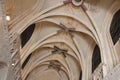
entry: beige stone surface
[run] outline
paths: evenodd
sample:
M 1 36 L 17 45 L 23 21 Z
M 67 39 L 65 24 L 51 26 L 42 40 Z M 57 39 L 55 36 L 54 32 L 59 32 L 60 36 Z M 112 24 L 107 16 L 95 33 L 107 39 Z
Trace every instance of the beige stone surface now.
M 10 64 L 9 60 L 7 60 L 6 56 L 11 57 L 12 63 L 16 63 L 13 69 L 15 77 L 14 80 L 20 80 L 20 76 L 22 80 L 80 80 L 80 75 L 82 71 L 82 80 L 107 80 L 107 77 L 110 77 L 110 73 L 115 74 L 108 80 L 119 80 L 119 78 L 114 78 L 119 74 L 119 67 L 115 68 L 120 62 L 120 39 L 114 46 L 112 40 L 110 33 L 110 28 L 111 22 L 115 13 L 120 9 L 120 0 L 5 0 L 5 3 L 2 3 L 2 5 L 5 5 L 6 14 L 10 16 L 11 19 L 7 23 L 8 32 L 4 33 L 3 29 L 4 23 L 2 19 L 2 14 L 5 14 L 0 12 L 0 63 L 4 61 L 6 63 L 2 64 L 2 68 L 6 66 L 4 69 L 0 69 L 0 73 L 6 72 L 11 72 L 7 69 L 10 67 L 5 65 Z M 95 46 L 98 45 L 100 49 L 101 62 L 92 74 L 92 58 Z M 30 38 L 27 42 L 23 48 L 22 45 L 22 39 L 21 35 L 31 24 L 35 24 L 35 28 Z M 9 48 L 15 49 L 11 53 L 11 55 L 7 54 Z M 26 66 L 22 69 L 21 67 L 26 61 Z M 28 61 L 25 60 L 28 59 L 29 55 L 32 55 Z M 118 70 L 118 72 L 111 71 L 115 69 Z M 4 74 L 0 74 L 0 78 Z M 0 6 L 0 11 L 2 9 Z M 26 39 L 28 36 L 26 34 Z M 5 57 L 7 61 L 5 61 Z M 7 44 L 12 43 L 9 45 Z M 7 40 L 7 42 L 4 41 Z

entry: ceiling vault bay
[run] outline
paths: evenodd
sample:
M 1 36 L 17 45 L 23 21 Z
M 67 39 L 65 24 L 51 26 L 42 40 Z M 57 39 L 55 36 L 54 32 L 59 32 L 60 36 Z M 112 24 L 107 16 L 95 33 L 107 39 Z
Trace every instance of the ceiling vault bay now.
M 77 0 L 31 0 L 32 2 L 28 0 L 16 0 L 10 0 L 14 6 L 10 5 L 8 0 L 4 0 L 6 1 L 6 14 L 10 16 L 11 16 L 11 21 L 8 22 L 8 26 L 10 34 L 10 35 L 14 36 L 15 34 L 19 34 L 19 37 L 30 25 L 35 24 L 35 25 L 34 29 L 30 38 L 23 47 L 21 47 L 20 51 L 20 55 L 21 65 L 23 65 L 26 60 L 27 60 L 27 61 L 23 69 L 21 69 L 22 80 L 76 80 L 90 80 L 92 75 L 92 57 L 95 46 L 98 45 L 100 49 L 101 62 L 100 65 L 102 65 L 102 69 L 104 70 L 102 75 L 105 76 L 117 63 L 116 54 L 111 54 L 116 51 L 110 48 L 114 45 L 110 41 L 110 38 L 106 37 L 108 33 L 109 32 L 105 33 L 104 25 L 105 22 L 107 21 L 106 18 L 107 13 L 106 10 L 110 10 L 111 5 L 113 5 L 113 0 L 112 0 L 107 4 L 102 6 L 102 5 L 104 1 L 102 0 L 98 0 L 98 2 L 95 0 L 90 1 L 90 0 Z M 17 4 L 20 3 L 25 3 L 21 5 Z M 97 21 L 98 16 L 100 20 Z M 116 1 L 115 0 L 114 4 L 118 2 Z M 105 15 L 103 16 L 100 17 L 100 15 Z M 69 1 L 65 3 L 64 1 Z M 92 1 L 97 3 L 92 3 Z M 83 77 L 80 79 L 81 75 Z M 105 26 L 109 26 L 110 25 L 105 25 Z M 26 33 L 29 34 L 29 31 Z M 111 44 L 109 45 L 108 41 Z M 18 6 L 15 8 L 13 7 Z M 106 3 L 107 0 L 105 0 Z M 27 3 L 30 2 L 30 4 Z M 29 60 L 26 59 L 28 59 L 29 56 Z

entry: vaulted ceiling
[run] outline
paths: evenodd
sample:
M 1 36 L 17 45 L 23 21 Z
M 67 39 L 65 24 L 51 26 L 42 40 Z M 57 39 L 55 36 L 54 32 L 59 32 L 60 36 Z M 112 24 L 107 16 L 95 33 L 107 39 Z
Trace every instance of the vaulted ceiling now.
M 105 22 L 107 22 L 106 18 L 107 13 L 114 1 L 115 0 L 110 0 L 108 3 L 108 0 L 54 0 L 5 0 L 6 9 L 6 13 L 11 19 L 12 20 L 8 21 L 9 33 L 14 36 L 14 34 L 18 34 L 21 39 L 20 53 L 20 57 L 21 65 L 22 66 L 21 71 L 22 79 L 25 80 L 77 80 L 81 80 L 81 75 L 83 80 L 87 80 L 91 78 L 92 74 L 92 67 L 94 67 L 93 72 L 103 61 L 106 65 L 109 61 L 112 63 L 107 65 L 107 67 L 112 64 L 113 59 L 109 45 L 110 36 L 106 38 L 106 35 L 110 33 L 106 27 L 110 26 L 105 24 Z M 120 5 L 117 2 L 116 0 L 116 4 L 116 5 Z M 108 54 L 110 58 L 108 58 L 107 60 Z M 108 70 L 109 72 L 109 67 Z

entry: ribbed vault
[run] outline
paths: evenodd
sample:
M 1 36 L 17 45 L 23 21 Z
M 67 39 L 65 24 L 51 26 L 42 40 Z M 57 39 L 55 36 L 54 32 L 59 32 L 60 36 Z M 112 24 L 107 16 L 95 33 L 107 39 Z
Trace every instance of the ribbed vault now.
M 19 34 L 23 34 L 24 30 L 25 32 L 28 26 L 34 23 L 35 24 L 35 28 L 33 33 L 31 37 L 24 47 L 22 48 L 21 49 L 21 64 L 25 63 L 24 60 L 25 62 L 28 56 L 30 58 L 28 59 L 22 71 L 22 79 L 31 80 L 35 80 L 40 79 L 44 80 L 48 79 L 53 80 L 53 76 L 57 80 L 79 80 L 79 78 L 84 79 L 85 79 L 85 77 L 83 76 L 89 75 L 86 78 L 90 78 L 92 71 L 92 57 L 93 49 L 96 44 L 101 44 L 99 41 L 98 33 L 97 33 L 94 25 L 93 24 L 82 6 L 78 8 L 73 4 L 69 4 L 67 5 L 62 2 L 57 2 L 56 0 L 56 4 L 54 1 L 54 6 L 49 5 L 45 7 L 46 9 L 43 6 L 43 11 L 42 11 L 31 18 L 28 18 L 31 17 L 26 18 L 25 17 L 26 21 L 22 26 L 21 22 L 15 25 L 17 26 L 12 28 L 12 24 L 11 27 L 11 32 L 13 35 L 15 31 L 19 33 Z M 21 26 L 19 29 L 16 27 Z M 49 4 L 51 3 L 45 3 L 47 4 L 45 5 Z M 28 23 L 27 20 L 29 19 Z M 30 33 L 27 34 L 31 34 L 31 31 Z M 86 69 L 91 68 L 88 70 Z M 54 74 L 49 74 L 52 73 Z
M 21 39 L 21 45 L 19 46 L 20 50 L 20 52 L 21 72 L 22 80 L 93 80 L 93 78 L 100 79 L 108 73 L 113 67 L 117 63 L 117 59 L 116 54 L 112 54 L 116 51 L 114 51 L 112 43 L 110 41 L 111 39 L 109 33 L 106 29 L 110 26 L 105 23 L 109 23 L 107 21 L 108 16 L 112 16 L 107 11 L 113 3 L 113 0 L 108 1 L 106 0 L 51 0 L 32 0 L 34 1 L 28 0 L 9 0 L 13 3 L 11 4 L 10 5 L 8 0 L 4 0 L 6 1 L 6 11 L 7 15 L 11 16 L 11 20 L 9 22 L 8 20 L 8 25 L 10 36 L 14 37 L 15 34 L 18 34 Z M 23 2 L 25 3 L 21 6 L 18 4 L 22 3 Z M 117 4 L 118 6 L 117 1 L 113 5 Z M 30 2 L 30 3 L 31 4 L 27 5 L 26 4 Z M 104 3 L 108 2 L 108 4 Z M 17 7 L 15 8 L 12 7 Z M 105 15 L 108 14 L 107 16 Z M 95 77 L 97 76 L 98 78 Z

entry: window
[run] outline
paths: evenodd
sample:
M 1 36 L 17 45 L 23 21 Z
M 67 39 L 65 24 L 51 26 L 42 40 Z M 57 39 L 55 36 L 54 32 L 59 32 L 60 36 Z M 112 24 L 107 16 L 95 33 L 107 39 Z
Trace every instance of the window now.
M 92 74 L 94 71 L 98 66 L 101 62 L 101 59 L 100 50 L 98 46 L 99 45 L 96 45 L 93 52 L 92 61 Z
M 24 32 L 23 30 L 23 33 L 21 35 L 21 47 L 25 47 L 23 46 L 28 42 L 32 35 L 35 27 L 35 24 L 30 25 Z
M 30 59 L 32 54 L 30 54 L 26 59 L 22 65 L 22 69 L 24 69 L 24 68 Z
M 120 10 L 118 11 L 117 11 L 113 17 L 110 28 L 110 32 L 112 39 L 112 40 L 114 44 L 115 45 L 119 39 L 120 37 Z

